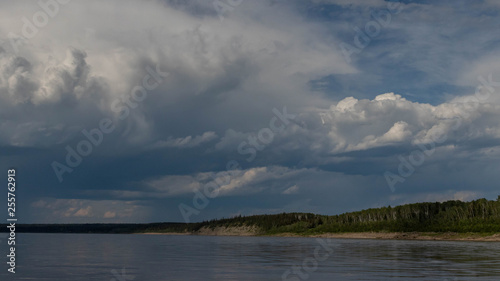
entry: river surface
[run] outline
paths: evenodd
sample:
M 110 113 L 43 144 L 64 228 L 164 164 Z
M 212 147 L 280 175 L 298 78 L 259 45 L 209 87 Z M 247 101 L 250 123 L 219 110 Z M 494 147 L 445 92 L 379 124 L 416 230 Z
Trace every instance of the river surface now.
M 91 234 L 29 234 L 17 233 L 16 274 L 8 273 L 6 238 L 2 238 L 0 249 L 4 260 L 0 274 L 0 280 L 62 280 L 75 281 L 86 280 L 121 281 L 132 280 L 143 281 L 180 280 L 387 280 L 500 280 L 500 242 L 490 242 L 410 241 L 335 239 L 265 237 L 230 237 L 198 236 Z

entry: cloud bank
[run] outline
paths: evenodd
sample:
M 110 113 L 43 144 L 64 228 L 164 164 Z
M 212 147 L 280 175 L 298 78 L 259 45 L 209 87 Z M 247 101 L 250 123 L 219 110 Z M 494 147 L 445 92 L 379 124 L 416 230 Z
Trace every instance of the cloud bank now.
M 496 198 L 494 182 L 498 181 L 500 130 L 500 69 L 497 64 L 500 45 L 491 36 L 499 27 L 498 15 L 500 7 L 492 1 L 468 2 L 466 10 L 443 3 L 405 2 L 371 43 L 348 62 L 339 46 L 342 42 L 353 44 L 357 30 L 373 19 L 372 13 L 386 9 L 386 1 L 246 1 L 223 14 L 223 21 L 210 1 L 113 1 L 58 2 L 58 10 L 52 14 L 37 3 L 0 3 L 0 162 L 3 167 L 15 167 L 27 174 L 24 191 L 30 207 L 24 211 L 28 221 L 148 221 L 181 220 L 177 205 L 190 201 L 196 191 L 225 171 L 228 161 L 237 161 L 240 166 L 229 182 L 219 186 L 219 194 L 196 219 L 208 219 L 236 213 L 247 214 L 289 211 L 308 211 L 329 214 L 364 208 L 422 200 L 469 199 L 483 196 Z M 86 137 L 81 131 L 97 128 L 103 119 L 110 119 L 116 128 L 60 183 L 51 166 L 54 160 L 65 164 L 67 146 L 74 147 Z M 392 193 L 383 174 L 387 171 L 397 173 L 401 157 L 408 159 L 412 152 L 429 143 L 435 146 L 434 152 Z M 275 115 L 273 108 L 284 109 L 297 117 L 276 134 L 268 144 L 252 143 Z M 148 69 L 158 69 L 169 75 L 142 100 L 133 102 L 134 88 L 147 82 Z M 242 141 L 257 152 L 252 160 L 237 151 Z M 122 118 L 116 104 L 128 107 L 128 118 Z M 37 25 L 42 12 L 48 15 L 46 23 Z M 36 27 L 36 32 L 26 33 L 30 23 Z

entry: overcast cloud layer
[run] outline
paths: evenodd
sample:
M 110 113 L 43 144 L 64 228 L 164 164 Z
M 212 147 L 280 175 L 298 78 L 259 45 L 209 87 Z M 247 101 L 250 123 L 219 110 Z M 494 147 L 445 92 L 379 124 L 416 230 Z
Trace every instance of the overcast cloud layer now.
M 495 1 L 405 1 L 319 0 L 297 1 L 263 0 L 223 1 L 47 1 L 48 6 L 14 2 L 0 4 L 0 165 L 5 172 L 11 166 L 18 170 L 18 213 L 23 222 L 140 222 L 185 220 L 178 205 L 192 207 L 191 221 L 232 216 L 296 211 L 330 214 L 411 202 L 497 198 L 500 176 L 500 42 L 496 36 L 500 26 L 500 5 Z M 87 151 L 81 141 L 93 144 L 88 155 L 67 157 L 69 151 Z M 228 162 L 238 169 L 227 172 Z M 203 193 L 206 200 L 192 202 Z

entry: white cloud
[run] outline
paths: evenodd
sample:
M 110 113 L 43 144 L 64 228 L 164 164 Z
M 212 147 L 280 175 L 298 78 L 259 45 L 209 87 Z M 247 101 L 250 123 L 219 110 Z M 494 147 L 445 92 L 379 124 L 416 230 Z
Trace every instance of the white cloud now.
M 294 185 L 290 187 L 282 192 L 282 194 L 297 194 L 299 191 L 299 187 L 298 185 Z
M 82 208 L 78 210 L 78 211 L 73 214 L 73 216 L 78 217 L 91 217 L 92 206 L 87 206 L 86 208 Z M 70 208 L 71 210 L 73 209 L 71 208 Z
M 471 96 L 459 98 L 435 106 L 411 101 L 392 93 L 388 93 L 377 96 L 372 100 L 358 100 L 352 97 L 348 97 L 331 106 L 329 110 L 321 112 L 317 120 L 321 122 L 323 126 L 307 132 L 315 134 L 318 140 L 326 137 L 330 143 L 325 149 L 337 153 L 368 149 L 383 146 L 407 144 L 411 145 L 428 142 L 440 136 L 446 136 L 448 141 L 481 138 L 496 138 L 500 129 L 500 125 L 489 121 L 484 117 L 492 114 L 498 116 L 500 106 L 485 100 L 479 100 Z
M 115 218 L 116 216 L 116 212 L 106 211 L 103 217 L 104 218 Z
M 174 138 L 170 137 L 165 141 L 159 141 L 154 144 L 150 147 L 153 149 L 164 148 L 189 148 L 196 147 L 206 142 L 212 141 L 218 137 L 215 132 L 209 131 L 195 137 L 189 136 L 182 138 Z
M 118 198 L 170 197 L 172 197 L 184 194 L 193 194 L 197 190 L 202 192 L 207 184 L 217 183 L 218 196 L 229 196 L 258 193 L 267 190 L 269 191 L 276 190 L 283 192 L 288 189 L 288 194 L 298 191 L 298 187 L 290 189 L 289 185 L 285 182 L 299 176 L 305 170 L 296 170 L 284 167 L 275 166 L 269 167 L 257 167 L 244 170 L 235 170 L 228 172 L 213 172 L 199 173 L 192 175 L 186 175 L 182 176 L 176 175 L 169 175 L 154 179 L 144 181 L 143 188 L 135 192 L 127 191 L 114 191 L 110 193 Z M 288 188 L 282 185 L 283 184 L 288 185 Z
M 438 171 L 451 178 L 447 169 L 469 170 L 455 165 L 481 160 L 488 164 L 486 168 L 478 164 L 475 171 L 486 171 L 481 177 L 475 172 L 462 173 L 477 182 L 497 176 L 500 132 L 499 94 L 479 103 L 470 102 L 470 96 L 462 96 L 465 90 L 478 85 L 477 76 L 493 74 L 493 80 L 498 82 L 498 54 L 494 35 L 499 26 L 493 10 L 494 0 L 469 5 L 480 17 L 464 16 L 464 9 L 440 3 L 408 3 L 357 57 L 351 65 L 346 63 L 338 47 L 341 40 L 351 43 L 356 34 L 351 27 L 362 27 L 374 18 L 369 13 L 386 7 L 387 1 L 341 0 L 313 0 L 317 3 L 333 3 L 343 7 L 325 7 L 281 1 L 248 1 L 225 14 L 222 23 L 210 1 L 90 1 L 70 1 L 32 38 L 25 41 L 16 54 L 7 35 L 10 31 L 21 35 L 24 17 L 31 18 L 39 8 L 38 4 L 13 1 L 0 3 L 0 96 L 0 147 L 7 147 L 8 160 L 19 161 L 18 167 L 48 167 L 53 160 L 64 161 L 66 145 L 83 139 L 82 130 L 96 128 L 103 117 L 112 118 L 117 128 L 90 157 L 78 168 L 105 178 L 108 169 L 98 169 L 102 163 L 112 163 L 121 168 L 132 158 L 138 167 L 157 166 L 174 153 L 189 167 L 179 167 L 180 175 L 163 175 L 156 169 L 144 168 L 145 174 L 128 173 L 125 178 L 112 178 L 113 185 L 93 192 L 116 199 L 159 198 L 167 201 L 199 190 L 214 177 L 223 176 L 220 172 L 199 172 L 221 167 L 232 152 L 247 166 L 220 187 L 220 196 L 254 195 L 260 192 L 280 196 L 298 192 L 307 195 L 320 187 L 334 197 L 343 192 L 356 195 L 381 178 L 384 191 L 388 190 L 379 172 L 399 150 L 430 141 L 434 136 L 445 135 L 448 139 L 406 184 L 412 187 L 412 179 L 429 178 Z M 43 199 L 31 207 L 50 218 L 72 220 L 138 219 L 147 210 L 138 202 L 55 199 Z M 284 107 L 298 117 L 257 154 L 255 162 L 248 163 L 236 153 L 238 145 L 269 125 L 273 108 Z M 131 90 L 141 83 L 147 73 L 146 66 L 156 67 L 171 74 L 159 87 L 148 92 L 147 99 L 130 107 L 130 117 L 121 121 L 111 105 L 115 101 L 130 102 Z M 292 169 L 300 160 L 308 166 L 341 171 L 354 175 L 323 172 L 318 168 Z M 324 194 L 300 199 L 313 210 Z M 185 151 L 166 150 L 141 158 L 144 149 L 179 148 Z M 75 198 L 76 188 L 60 190 L 62 198 Z M 194 155 L 192 148 L 211 146 L 203 155 Z M 10 145 L 33 150 L 13 148 L 15 156 L 10 157 Z M 311 86 L 315 80 L 322 85 L 320 90 Z M 44 179 L 42 185 L 49 189 L 50 179 Z M 136 189 L 130 187 L 130 182 L 143 184 Z M 420 184 L 414 188 L 431 185 L 429 180 Z M 359 179 L 356 175 L 379 174 Z M 92 183 L 81 180 L 79 188 Z M 432 166 L 434 160 L 444 164 L 438 167 Z M 303 5 L 314 10 L 297 9 Z M 456 198 L 468 198 L 465 193 Z M 343 15 L 335 15 L 340 8 Z M 322 17 L 314 17 L 321 10 Z
M 149 209 L 133 201 L 103 200 L 69 199 L 44 198 L 36 201 L 31 204 L 31 208 L 33 208 L 35 216 L 42 221 L 53 223 L 70 222 L 91 222 L 106 221 L 106 219 L 115 219 L 122 222 L 133 222 L 142 218 L 149 213 Z
M 202 183 L 199 177 L 201 175 L 195 176 L 185 175 L 174 175 L 170 176 L 165 176 L 158 179 L 148 180 L 145 182 L 145 186 L 152 191 L 145 191 L 151 196 L 161 195 L 162 197 L 166 197 L 189 193 L 193 192 L 201 187 Z
M 0 97 L 11 105 L 15 106 L 21 103 L 31 103 L 36 105 L 47 102 L 54 103 L 60 102 L 63 99 L 75 102 L 87 95 L 92 95 L 92 91 L 101 90 L 105 90 L 97 78 L 89 76 L 90 67 L 86 62 L 87 53 L 74 48 L 68 47 L 66 51 L 66 55 L 64 59 L 60 61 L 53 59 L 46 62 L 31 62 L 24 57 L 11 54 L 1 50 L 0 55 L 1 68 L 0 71 Z M 101 96 L 107 92 L 100 92 Z M 95 102 L 99 102 L 98 98 Z
M 140 83 L 146 74 L 145 67 L 158 65 L 161 70 L 171 74 L 168 80 L 149 94 L 146 100 L 133 109 L 129 119 L 121 121 L 117 130 L 128 136 L 123 140 L 141 144 L 164 140 L 173 135 L 179 135 L 181 124 L 172 120 L 183 120 L 184 126 L 199 126 L 198 131 L 202 133 L 207 126 L 218 132 L 233 128 L 241 130 L 251 127 L 247 120 L 271 110 L 265 106 L 288 104 L 289 109 L 322 103 L 324 98 L 308 89 L 307 83 L 310 79 L 337 73 L 354 73 L 356 69 L 345 62 L 333 39 L 321 35 L 327 31 L 323 26 L 305 21 L 291 9 L 284 8 L 277 19 L 268 2 L 247 3 L 232 11 L 222 24 L 215 12 L 210 16 L 198 17 L 182 9 L 154 1 L 143 3 L 124 1 L 73 1 L 61 7 L 60 12 L 32 38 L 19 47 L 19 52 L 15 55 L 8 38 L 3 38 L 4 51 L 0 55 L 2 62 L 0 89 L 0 98 L 10 107 L 25 103 L 29 106 L 30 116 L 24 117 L 21 110 L 13 111 L 12 119 L 19 123 L 37 120 L 39 124 L 24 127 L 24 131 L 3 128 L 16 128 L 11 124 L 0 127 L 3 144 L 31 146 L 50 145 L 63 142 L 85 128 L 96 127 L 100 117 L 118 115 L 111 108 L 112 101 L 129 99 L 131 90 Z M 1 29 L 3 34 L 14 32 L 21 35 L 21 14 L 29 18 L 39 8 L 36 4 L 24 5 L 12 3 L 7 9 L 0 9 Z M 192 139 L 169 139 L 164 144 L 168 146 L 183 146 L 184 142 L 194 144 L 197 140 L 193 135 Z M 40 126 L 51 131 L 50 139 L 35 132 Z M 189 109 L 189 118 L 178 109 Z M 172 123 L 173 132 L 163 128 Z M 261 15 L 266 21 L 257 20 L 254 15 Z M 210 120 L 206 120 L 206 114 L 210 114 Z M 17 135 L 15 140 L 8 136 Z

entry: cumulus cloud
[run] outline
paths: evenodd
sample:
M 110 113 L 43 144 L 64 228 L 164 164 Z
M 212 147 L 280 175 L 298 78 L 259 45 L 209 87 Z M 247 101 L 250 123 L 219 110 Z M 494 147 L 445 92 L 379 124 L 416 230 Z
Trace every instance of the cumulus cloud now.
M 78 217 L 90 217 L 91 215 L 92 207 L 90 206 L 85 207 L 87 208 L 82 208 L 78 210 L 78 211 L 73 214 L 73 216 Z
M 323 134 L 329 141 L 329 152 L 337 153 L 369 149 L 381 146 L 398 145 L 404 144 L 411 145 L 422 143 L 434 142 L 438 139 L 446 137 L 448 141 L 469 140 L 476 138 L 496 139 L 500 126 L 486 121 L 484 116 L 492 114 L 497 115 L 499 105 L 478 99 L 473 95 L 455 99 L 445 103 L 435 106 L 428 104 L 410 101 L 394 93 L 388 93 L 376 96 L 373 100 L 359 100 L 352 97 L 346 98 L 331 106 L 329 110 L 319 113 L 319 117 L 324 129 L 317 129 L 318 135 Z
M 281 105 L 286 102 L 289 107 L 301 107 L 307 102 L 320 102 L 322 97 L 305 96 L 307 79 L 329 74 L 354 72 L 354 68 L 344 62 L 342 56 L 330 40 L 310 32 L 311 28 L 324 33 L 323 27 L 304 21 L 301 25 L 284 24 L 298 19 L 292 10 L 284 9 L 276 26 L 253 20 L 252 15 L 260 11 L 270 14 L 271 10 L 263 9 L 268 3 L 242 5 L 233 11 L 222 25 L 215 11 L 204 18 L 188 12 L 197 7 L 206 10 L 201 3 L 191 2 L 185 5 L 174 3 L 167 5 L 154 1 L 142 3 L 112 1 L 105 4 L 97 1 L 66 4 L 54 19 L 34 37 L 20 45 L 17 55 L 6 38 L 1 56 L 3 69 L 0 96 L 14 104 L 31 103 L 30 110 L 35 119 L 44 123 L 37 125 L 45 128 L 62 127 L 60 131 L 52 130 L 53 138 L 45 139 L 33 135 L 34 126 L 16 139 L 16 144 L 43 145 L 59 143 L 75 136 L 79 129 L 95 127 L 99 116 L 117 116 L 111 104 L 118 99 L 126 102 L 133 88 L 141 83 L 146 73 L 145 68 L 158 66 L 162 71 L 171 73 L 169 80 L 150 93 L 146 101 L 131 107 L 131 115 L 127 120 L 123 120 L 117 130 L 133 141 L 141 134 L 140 144 L 166 140 L 165 146 L 183 146 L 183 142 L 193 143 L 189 139 L 167 139 L 173 135 L 203 135 L 207 126 L 212 127 L 214 132 L 222 132 L 230 128 L 249 129 L 253 125 L 240 120 L 264 115 L 261 103 Z M 3 30 L 18 31 L 16 18 L 3 10 Z M 13 5 L 20 14 L 29 14 L 39 6 Z M 112 12 L 121 20 L 112 21 L 103 20 Z M 190 127 L 194 131 L 186 133 L 177 121 L 182 119 L 185 127 Z M 93 20 L 81 17 L 82 5 Z M 7 143 L 14 144 L 13 140 L 3 140 Z M 256 97 L 248 100 L 248 94 Z M 167 135 L 167 129 L 175 131 Z M 187 112 L 191 118 L 184 118 Z M 226 118 L 232 114 L 236 118 Z M 208 113 L 210 120 L 204 118 Z
M 464 16 L 464 10 L 442 3 L 407 3 L 351 63 L 347 63 L 338 47 L 341 42 L 351 43 L 356 33 L 352 27 L 362 27 L 373 18 L 371 13 L 387 7 L 387 1 L 312 0 L 308 1 L 247 1 L 224 14 L 223 22 L 210 1 L 92 1 L 70 2 L 29 40 L 18 40 L 14 49 L 8 34 L 22 35 L 22 17 L 30 18 L 40 7 L 35 3 L 0 3 L 0 97 L 0 143 L 3 153 L 0 163 L 9 167 L 15 164 L 33 175 L 26 184 L 37 191 L 32 208 L 45 215 L 71 220 L 137 219 L 147 212 L 140 202 L 125 201 L 143 199 L 158 209 L 175 207 L 179 198 L 189 196 L 216 178 L 222 183 L 218 187 L 221 198 L 235 199 L 234 204 L 245 202 L 245 196 L 254 196 L 261 200 L 286 198 L 279 205 L 288 210 L 305 206 L 310 211 L 330 210 L 327 196 L 348 198 L 355 203 L 360 194 L 371 193 L 371 188 L 388 191 L 382 175 L 385 170 L 395 168 L 395 156 L 441 137 L 447 138 L 436 145 L 436 152 L 406 184 L 413 189 L 436 188 L 435 194 L 441 193 L 453 183 L 439 181 L 439 175 L 468 175 L 483 183 L 485 191 L 496 180 L 500 141 L 498 84 L 498 47 L 492 36 L 499 26 L 494 11 L 499 7 L 490 0 L 471 4 L 482 17 Z M 67 178 L 68 182 L 57 186 L 49 164 L 55 161 L 65 162 L 67 144 L 72 147 L 86 137 L 81 132 L 97 127 L 103 118 L 112 119 L 116 128 Z M 272 142 L 264 144 L 258 139 L 259 130 L 268 127 L 274 115 L 272 109 L 285 107 L 298 117 L 274 135 Z M 133 101 L 132 92 L 157 68 L 170 74 L 140 102 Z M 238 152 L 238 145 L 254 137 L 263 146 L 255 146 L 256 158 L 251 162 Z M 225 165 L 230 158 L 241 162 L 242 169 L 233 173 L 227 183 L 223 182 Z M 476 79 L 483 76 L 495 91 L 486 100 L 473 95 L 476 88 L 489 89 Z M 115 106 L 117 102 L 130 114 L 122 120 Z M 255 203 L 252 210 L 279 210 L 271 206 L 259 206 Z M 337 199 L 337 204 L 345 209 L 357 207 Z M 50 201 L 43 192 L 57 190 Z M 461 185 L 455 192 L 471 190 Z M 160 221 L 164 217 L 156 212 L 154 217 Z M 381 205 L 389 200 L 377 197 Z M 476 196 L 467 193 L 458 199 Z M 96 185 L 94 177 L 104 183 Z M 304 197 L 292 202 L 297 195 Z
M 290 194 L 298 192 L 298 186 L 290 187 L 287 181 L 292 180 L 300 176 L 305 170 L 297 170 L 279 166 L 271 166 L 269 167 L 257 167 L 244 170 L 234 170 L 227 172 L 209 172 L 199 173 L 192 175 L 169 175 L 154 179 L 146 180 L 142 183 L 141 188 L 134 191 L 112 191 L 109 193 L 118 198 L 133 198 L 170 197 L 188 194 L 193 194 L 197 191 L 203 191 L 206 186 L 211 186 L 214 184 L 218 187 L 212 190 L 220 196 L 232 196 L 258 193 L 264 191 L 272 192 L 277 191 L 286 194 Z
M 54 59 L 47 62 L 30 62 L 27 58 L 9 53 L 2 49 L 0 52 L 0 60 L 2 65 L 0 91 L 1 97 L 6 101 L 10 101 L 10 105 L 15 105 L 28 102 L 36 105 L 45 102 L 58 102 L 62 99 L 77 101 L 85 95 L 89 95 L 94 91 L 99 91 L 99 81 L 93 77 L 89 76 L 90 68 L 85 59 L 87 55 L 85 52 L 68 46 L 64 60 L 59 62 Z M 105 94 L 102 90 L 99 94 Z
M 42 76 L 43 80 L 40 84 L 40 88 L 33 98 L 33 103 L 38 103 L 46 101 L 51 102 L 56 102 L 65 97 L 72 96 L 77 99 L 86 93 L 87 83 L 93 83 L 87 80 L 89 72 L 89 67 L 86 62 L 85 59 L 87 55 L 83 51 L 72 48 L 67 51 L 65 60 L 58 64 L 47 66 Z
M 107 211 L 106 213 L 105 211 L 103 218 L 115 218 L 116 216 L 116 212 Z
M 24 103 L 30 100 L 34 91 L 39 87 L 32 76 L 32 64 L 24 58 L 11 55 L 6 53 L 4 49 L 0 49 L 0 70 L 1 74 L 0 85 L 0 97 L 4 102 L 8 101 L 12 104 Z

